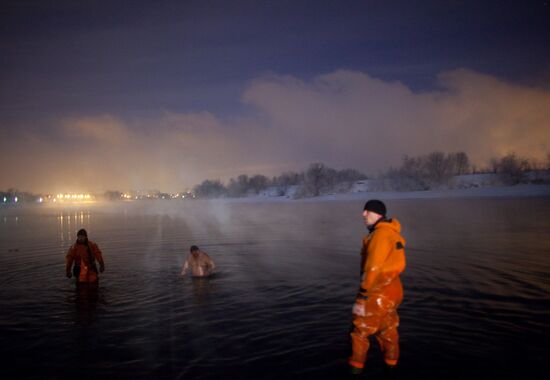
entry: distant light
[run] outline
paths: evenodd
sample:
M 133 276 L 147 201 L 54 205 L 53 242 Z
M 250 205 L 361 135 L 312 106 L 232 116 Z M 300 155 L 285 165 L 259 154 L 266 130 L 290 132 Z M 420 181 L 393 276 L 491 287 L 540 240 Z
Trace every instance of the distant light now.
M 39 203 L 42 203 L 43 202 L 43 198 L 41 196 L 38 200 Z
M 18 201 L 18 199 L 17 195 L 14 199 L 15 203 L 19 202 Z
M 7 202 L 7 197 L 3 197 L 3 201 L 4 203 Z

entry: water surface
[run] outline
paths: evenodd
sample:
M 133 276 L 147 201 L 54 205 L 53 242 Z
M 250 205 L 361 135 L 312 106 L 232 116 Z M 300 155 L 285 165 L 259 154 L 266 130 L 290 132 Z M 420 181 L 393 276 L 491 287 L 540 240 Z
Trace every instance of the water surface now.
M 358 284 L 360 243 L 365 232 L 361 217 L 362 201 L 260 203 L 196 202 L 162 201 L 63 207 L 0 208 L 0 350 L 2 378 L 59 379 L 66 377 L 136 379 L 243 379 L 318 378 L 335 379 L 345 377 L 351 307 Z M 390 213 L 402 223 L 407 241 L 407 269 L 403 276 L 406 297 L 400 309 L 402 354 L 399 379 L 524 378 L 528 375 L 542 376 L 549 359 L 550 338 L 550 198 L 513 199 L 395 200 L 387 202 Z M 76 291 L 73 281 L 64 278 L 64 255 L 82 226 L 88 230 L 90 239 L 100 244 L 107 265 L 98 290 Z M 191 244 L 197 244 L 214 259 L 219 270 L 211 279 L 181 278 L 178 273 Z M 381 355 L 373 344 L 364 378 L 383 378 Z

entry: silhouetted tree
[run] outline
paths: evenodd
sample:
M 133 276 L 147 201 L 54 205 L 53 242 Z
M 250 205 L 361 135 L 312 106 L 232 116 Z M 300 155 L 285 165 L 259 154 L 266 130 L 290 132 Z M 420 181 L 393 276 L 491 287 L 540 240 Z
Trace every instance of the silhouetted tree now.
M 400 168 L 390 168 L 383 176 L 390 188 L 397 190 L 426 190 L 436 186 L 445 185 L 454 175 L 467 173 L 469 169 L 469 159 L 465 153 L 461 152 L 446 154 L 440 151 L 436 151 L 428 154 L 415 157 L 403 156 Z
M 469 173 L 470 167 L 469 158 L 465 152 L 457 152 L 449 154 L 449 159 L 453 168 L 452 171 L 454 175 L 461 175 Z
M 226 194 L 227 190 L 220 180 L 206 180 L 194 187 L 194 193 L 196 197 L 203 198 L 215 198 L 220 197 Z
M 366 175 L 354 169 L 344 169 L 342 170 L 337 172 L 337 182 L 353 182 L 367 179 Z
M 440 184 L 452 177 L 453 173 L 453 166 L 450 157 L 444 153 L 439 151 L 428 154 L 425 158 L 424 166 L 426 175 L 429 180 L 436 183 L 436 184 Z
M 274 178 L 273 177 L 272 184 L 275 186 L 279 186 L 285 188 L 285 189 L 291 186 L 297 185 L 301 183 L 304 179 L 304 173 L 290 172 L 286 172 Z
M 262 190 L 266 189 L 269 185 L 269 180 L 266 176 L 262 175 L 253 175 L 249 180 L 249 182 L 248 191 L 252 191 L 256 194 L 257 194 Z
M 325 181 L 325 173 L 326 169 L 324 164 L 320 163 L 312 163 L 309 167 L 305 174 L 305 180 L 300 190 L 300 194 L 306 196 L 319 196 Z
M 531 169 L 530 168 L 529 162 L 526 158 L 518 157 L 514 152 L 505 156 L 500 159 L 493 159 L 495 163 L 495 167 L 499 177 L 504 183 L 509 184 L 517 184 L 525 180 L 525 172 Z
M 249 179 L 247 175 L 240 175 L 235 179 L 231 178 L 227 189 L 228 191 L 228 195 L 232 197 L 240 197 L 246 195 L 249 185 Z

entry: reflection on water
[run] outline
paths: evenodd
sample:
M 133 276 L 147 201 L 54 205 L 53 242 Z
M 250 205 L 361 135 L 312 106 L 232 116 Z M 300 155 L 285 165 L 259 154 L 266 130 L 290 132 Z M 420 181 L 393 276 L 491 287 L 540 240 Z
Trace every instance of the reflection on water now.
M 67 297 L 67 304 L 75 309 L 75 315 L 74 319 L 76 324 L 88 327 L 96 321 L 98 317 L 98 306 L 101 305 L 105 306 L 107 304 L 104 292 L 98 283 L 80 283 L 75 286 L 75 292 Z
M 341 378 L 346 371 L 351 306 L 358 284 L 359 250 L 364 229 L 361 218 L 362 202 L 294 202 L 278 204 L 143 202 L 65 210 L 40 207 L 0 209 L 0 354 L 4 364 L 0 370 L 1 378 L 52 379 L 71 377 L 147 379 L 220 379 Z M 550 306 L 550 202 L 547 198 L 508 200 L 413 200 L 388 202 L 389 210 L 402 222 L 407 245 L 408 268 L 404 274 L 405 299 L 400 309 L 402 353 L 400 378 L 417 379 L 523 378 L 541 376 L 548 357 Z M 73 280 L 64 278 L 64 256 L 82 226 L 102 249 L 107 266 L 98 287 L 76 288 Z M 179 272 L 190 244 L 202 246 L 214 259 L 220 271 L 210 278 L 180 277 Z M 380 352 L 373 349 L 364 377 L 383 378 Z
M 56 216 L 58 223 L 58 233 L 60 237 L 60 241 L 63 245 L 67 241 L 76 240 L 76 232 L 83 226 L 87 226 L 88 230 L 92 226 L 91 219 L 91 214 L 89 210 L 87 211 L 79 210 L 81 211 L 73 211 L 69 212 L 65 211 L 57 211 Z
M 195 301 L 199 305 L 206 303 L 208 299 L 211 294 L 215 293 L 215 280 L 218 275 L 214 274 L 209 277 L 189 277 L 192 284 L 192 289 Z

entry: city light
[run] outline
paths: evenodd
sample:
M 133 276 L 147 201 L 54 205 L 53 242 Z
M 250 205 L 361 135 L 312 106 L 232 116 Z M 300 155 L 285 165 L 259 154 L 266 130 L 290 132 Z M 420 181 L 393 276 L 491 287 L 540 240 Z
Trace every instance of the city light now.
M 56 201 L 60 202 L 90 202 L 94 201 L 94 197 L 90 194 L 76 193 L 60 193 L 56 195 L 56 197 L 51 201 L 56 202 Z
M 31 201 L 40 204 L 71 204 L 92 203 L 108 201 L 128 201 L 151 200 L 161 200 L 165 201 L 174 200 L 189 200 L 197 198 L 191 191 L 177 192 L 163 192 L 156 190 L 127 190 L 123 192 L 115 191 L 108 191 L 104 193 L 93 194 L 89 193 L 80 193 L 62 192 L 55 194 L 32 194 L 22 193 L 17 196 L 13 195 L 4 195 L 0 196 L 0 204 L 4 205 L 15 204 L 24 204 Z

